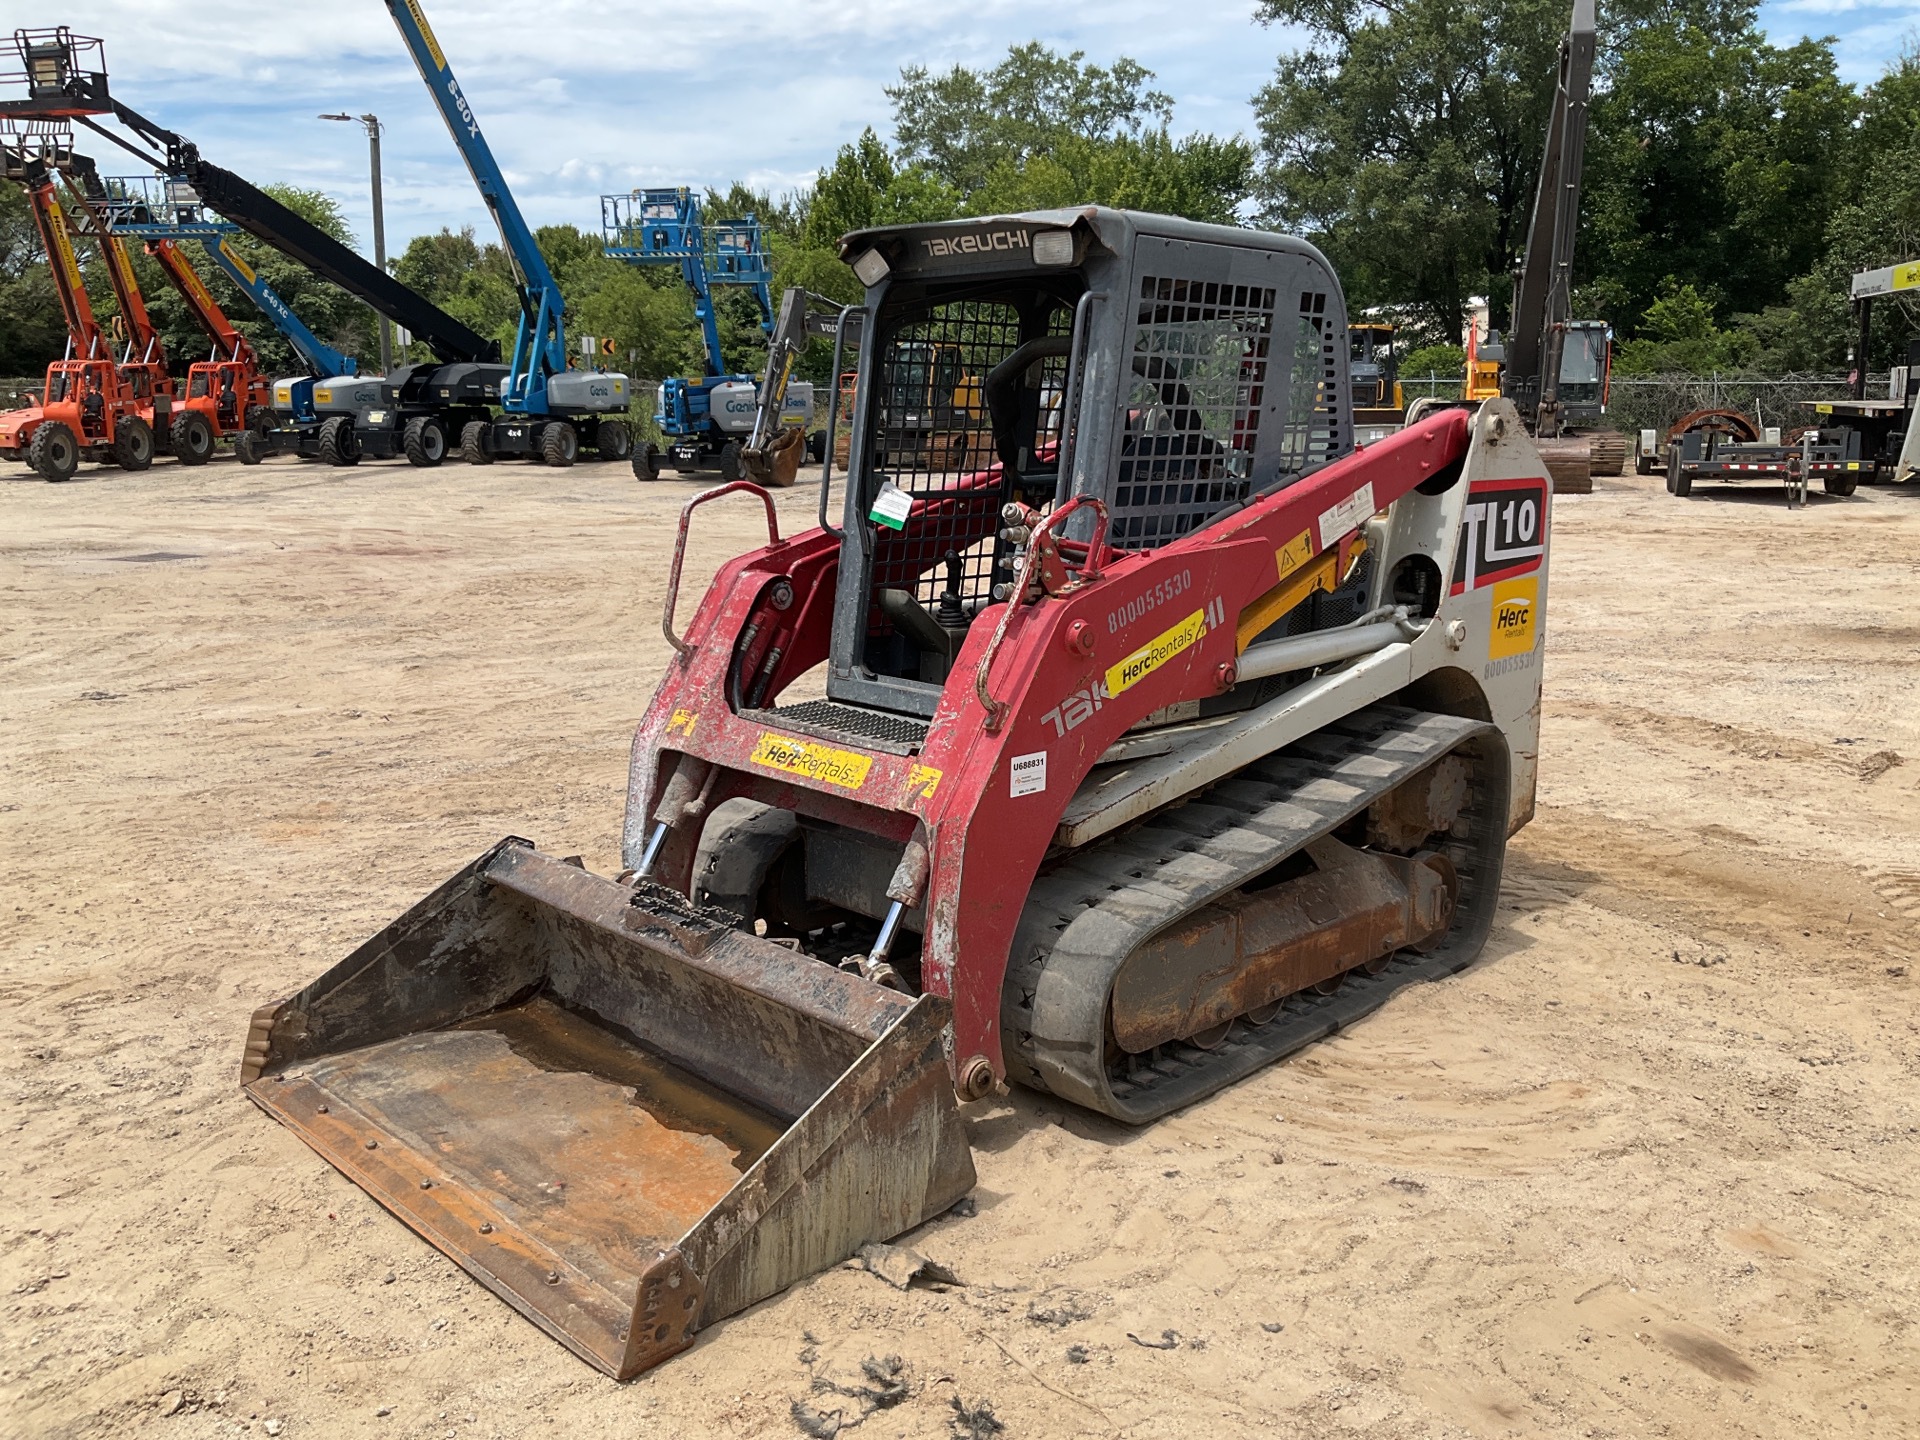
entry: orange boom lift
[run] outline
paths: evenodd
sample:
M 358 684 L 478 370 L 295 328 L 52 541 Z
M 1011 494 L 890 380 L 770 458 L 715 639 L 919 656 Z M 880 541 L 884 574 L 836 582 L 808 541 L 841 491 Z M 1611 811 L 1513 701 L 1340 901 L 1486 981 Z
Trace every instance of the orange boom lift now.
M 82 459 L 115 462 L 130 471 L 150 467 L 155 449 L 151 420 L 142 415 L 142 399 L 112 357 L 110 342 L 94 314 L 74 250 L 67 217 L 56 194 L 54 164 L 48 152 L 30 154 L 24 145 L 18 148 L 0 147 L 0 174 L 24 184 L 69 332 L 68 354 L 48 367 L 41 402 L 0 416 L 0 457 L 22 460 L 49 482 L 70 479 Z

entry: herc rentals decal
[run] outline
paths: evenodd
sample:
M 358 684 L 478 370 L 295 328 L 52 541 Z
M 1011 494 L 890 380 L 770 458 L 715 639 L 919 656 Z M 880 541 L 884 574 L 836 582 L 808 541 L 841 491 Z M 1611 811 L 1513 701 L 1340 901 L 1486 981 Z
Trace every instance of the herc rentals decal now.
M 871 757 L 772 732 L 762 732 L 749 757 L 751 763 L 849 790 L 859 790 L 863 785 L 872 764 Z
M 446 60 L 434 34 L 417 0 L 407 0 L 407 6 L 413 20 L 426 44 L 436 69 L 446 70 Z
M 227 238 L 222 237 L 217 248 L 221 255 L 249 285 L 255 284 L 257 276 L 253 269 L 232 246 Z
M 1488 645 L 1489 659 L 1495 661 L 1533 651 L 1538 633 L 1538 576 L 1530 575 L 1497 583 L 1493 586 L 1491 628 Z
M 1205 635 L 1210 625 L 1216 626 L 1224 623 L 1224 604 L 1216 596 L 1201 610 L 1192 613 L 1110 668 L 1104 678 L 1109 695 L 1118 695 L 1198 643 Z
M 1538 570 L 1544 554 L 1547 507 L 1547 481 L 1543 478 L 1476 482 L 1471 488 L 1456 552 L 1450 594 L 1457 594 Z

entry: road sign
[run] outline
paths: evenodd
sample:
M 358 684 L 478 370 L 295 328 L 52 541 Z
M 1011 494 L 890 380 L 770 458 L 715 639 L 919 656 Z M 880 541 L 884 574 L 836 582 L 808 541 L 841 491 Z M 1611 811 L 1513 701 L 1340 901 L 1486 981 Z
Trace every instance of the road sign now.
M 1853 275 L 1851 286 L 1851 297 L 1856 300 L 1893 294 L 1897 292 L 1920 289 L 1920 260 Z

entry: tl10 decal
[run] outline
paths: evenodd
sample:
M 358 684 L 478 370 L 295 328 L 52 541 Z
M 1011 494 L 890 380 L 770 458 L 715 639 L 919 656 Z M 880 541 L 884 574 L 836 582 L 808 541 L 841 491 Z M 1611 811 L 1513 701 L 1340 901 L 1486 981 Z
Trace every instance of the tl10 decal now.
M 1456 595 L 1539 569 L 1545 550 L 1547 519 L 1547 483 L 1544 478 L 1478 482 L 1471 487 L 1456 552 L 1450 593 Z

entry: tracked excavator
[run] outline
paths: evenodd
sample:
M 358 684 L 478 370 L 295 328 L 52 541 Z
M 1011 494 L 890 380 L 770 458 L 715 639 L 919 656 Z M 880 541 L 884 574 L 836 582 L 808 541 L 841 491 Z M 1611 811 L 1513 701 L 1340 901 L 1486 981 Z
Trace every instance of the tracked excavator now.
M 1470 344 L 1465 395 L 1470 402 L 1483 398 L 1492 388 L 1513 401 L 1539 448 L 1557 489 L 1571 493 L 1590 493 L 1593 475 L 1620 475 L 1628 453 L 1627 437 L 1603 424 L 1610 378 L 1611 340 L 1605 322 L 1572 320 L 1572 269 L 1577 236 L 1590 90 L 1596 50 L 1595 0 L 1574 0 L 1569 25 L 1559 47 L 1555 85 L 1525 249 L 1515 273 L 1509 331 L 1504 343 L 1494 334 Z M 1410 419 L 1442 402 L 1428 401 L 1409 408 Z
M 860 231 L 842 246 L 864 290 L 848 468 L 835 517 L 784 535 L 770 492 L 741 480 L 695 495 L 683 509 L 661 629 L 673 655 L 634 738 L 620 876 L 605 878 L 511 836 L 493 846 L 326 974 L 254 1016 L 240 1073 L 246 1094 L 476 1278 L 595 1366 L 624 1379 L 684 1349 L 702 1327 L 948 1209 L 975 1183 L 961 1108 L 1018 1083 L 1134 1125 L 1154 1122 L 1363 1017 L 1407 985 L 1456 973 L 1479 955 L 1493 921 L 1508 836 L 1533 814 L 1552 494 L 1542 463 L 1510 399 L 1442 411 L 1364 448 L 1352 443 L 1346 304 L 1326 259 L 1297 239 L 1098 207 Z M 899 446 L 902 357 L 950 349 L 980 384 L 967 445 Z M 714 503 L 765 507 L 767 542 L 723 564 L 689 618 L 678 603 L 689 526 Z

